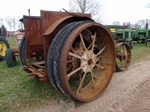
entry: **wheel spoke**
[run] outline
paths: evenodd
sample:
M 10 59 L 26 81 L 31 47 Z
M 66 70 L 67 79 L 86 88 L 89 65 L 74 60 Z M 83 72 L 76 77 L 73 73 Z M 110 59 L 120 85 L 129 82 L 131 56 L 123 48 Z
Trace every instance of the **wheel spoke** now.
M 94 88 L 94 78 L 97 79 L 97 78 L 93 72 L 92 70 L 91 72 L 92 84 L 92 88 Z
M 71 52 L 69 52 L 69 55 L 79 59 L 81 59 L 83 58 Z
M 95 66 L 96 66 L 103 70 L 106 69 L 104 67 L 99 65 L 95 63 L 94 62 Z
M 66 77 L 68 78 L 68 81 L 70 77 L 75 73 L 82 69 L 82 68 L 87 64 L 83 65 L 75 70 L 68 74 L 67 75 Z
M 82 85 L 84 80 L 87 73 L 85 72 L 82 78 L 78 88 L 77 91 L 77 95 L 80 91 L 81 92 Z
M 107 47 L 106 46 L 102 48 L 96 55 L 96 57 L 102 53 Z M 94 56 L 94 58 L 95 58 L 95 57 Z
M 94 47 L 96 39 L 96 31 L 93 37 L 92 48 L 91 50 L 94 51 Z
M 92 47 L 92 43 L 88 46 L 87 50 L 88 50 Z
M 123 42 L 118 42 L 120 43 L 117 43 L 115 47 L 117 48 L 123 44 Z
M 80 32 L 79 36 L 80 34 L 80 38 L 83 46 L 85 50 L 87 49 L 85 45 L 85 42 L 84 42 L 82 34 Z
M 91 72 L 92 76 L 96 79 L 97 79 L 97 77 L 93 72 L 92 70 Z

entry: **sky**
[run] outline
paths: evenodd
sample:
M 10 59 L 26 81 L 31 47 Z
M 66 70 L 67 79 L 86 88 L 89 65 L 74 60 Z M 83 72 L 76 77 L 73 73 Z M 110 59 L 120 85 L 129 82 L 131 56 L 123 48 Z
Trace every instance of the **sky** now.
M 112 24 L 112 22 L 117 21 L 118 21 L 122 24 L 124 22 L 129 22 L 133 24 L 137 22 L 139 20 L 145 19 L 150 19 L 150 8 L 146 8 L 146 6 L 149 2 L 150 4 L 150 0 L 96 0 L 99 1 L 102 6 L 102 10 L 101 10 L 103 17 L 102 24 Z M 20 18 L 24 15 L 28 15 L 28 9 L 32 10 L 31 11 L 31 15 L 34 16 L 40 16 L 40 10 L 61 11 L 63 7 L 64 8 L 67 10 L 69 9 L 68 2 L 70 0 L 0 0 L 1 4 L 0 9 L 0 20 L 2 20 L 3 18 L 3 21 L 0 21 L 4 23 L 4 19 L 5 17 L 10 16 L 20 17 Z

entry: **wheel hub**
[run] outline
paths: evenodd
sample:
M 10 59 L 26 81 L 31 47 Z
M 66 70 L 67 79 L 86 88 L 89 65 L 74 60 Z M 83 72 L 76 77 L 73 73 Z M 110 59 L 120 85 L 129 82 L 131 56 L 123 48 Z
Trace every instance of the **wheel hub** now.
M 5 56 L 5 54 L 7 47 L 5 43 L 4 42 L 0 42 L 0 54 L 1 56 Z
M 95 65 L 94 63 L 95 63 L 96 56 L 90 49 L 89 51 L 85 51 L 83 55 L 82 56 L 81 62 L 81 66 L 85 66 L 81 69 L 85 72 L 89 72 L 92 71 Z

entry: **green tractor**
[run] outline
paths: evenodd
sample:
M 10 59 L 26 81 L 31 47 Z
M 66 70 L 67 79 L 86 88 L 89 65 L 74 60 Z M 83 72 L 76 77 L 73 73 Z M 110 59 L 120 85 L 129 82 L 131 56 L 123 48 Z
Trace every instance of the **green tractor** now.
M 5 59 L 6 53 L 7 48 L 9 48 L 9 46 L 8 42 L 4 36 L 3 29 L 3 27 L 0 27 L 0 60 L 1 60 Z
M 136 33 L 133 37 L 133 41 L 137 41 L 139 43 L 146 43 L 146 46 L 150 47 L 150 29 L 148 29 L 148 22 L 146 19 L 146 27 L 142 29 L 142 28 L 136 30 Z
M 134 41 L 137 41 L 139 43 L 146 43 L 146 46 L 150 47 L 150 29 L 139 29 L 135 32 L 137 32 L 137 37 L 134 38 Z
M 133 30 L 129 29 L 118 29 L 117 28 L 116 33 L 114 37 L 116 41 L 117 40 L 119 42 L 126 42 L 126 44 L 128 44 L 131 50 L 133 47 L 133 43 L 132 39 L 133 41 L 132 36 Z

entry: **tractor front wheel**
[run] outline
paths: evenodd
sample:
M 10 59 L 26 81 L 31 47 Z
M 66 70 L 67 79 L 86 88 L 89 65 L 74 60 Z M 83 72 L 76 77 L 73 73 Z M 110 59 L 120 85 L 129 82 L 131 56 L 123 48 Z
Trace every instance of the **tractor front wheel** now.
M 150 47 L 150 40 L 147 40 L 146 42 L 146 46 Z
M 9 48 L 9 46 L 8 42 L 5 37 L 1 36 L 0 37 L 0 60 L 6 59 L 5 58 L 7 48 Z
M 11 67 L 16 65 L 16 59 L 14 55 L 13 57 L 13 52 L 11 48 L 8 48 L 6 51 L 6 61 L 7 67 Z

